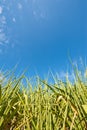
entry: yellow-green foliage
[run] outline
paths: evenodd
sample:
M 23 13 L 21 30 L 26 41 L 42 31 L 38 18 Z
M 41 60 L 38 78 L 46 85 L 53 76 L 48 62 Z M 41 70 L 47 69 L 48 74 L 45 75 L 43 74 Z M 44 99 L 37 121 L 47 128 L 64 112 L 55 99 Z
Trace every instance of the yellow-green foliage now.
M 87 100 L 87 87 L 85 83 L 81 81 L 81 79 L 77 75 L 77 79 L 72 85 L 67 78 L 66 82 L 58 81 L 54 84 L 51 84 L 38 78 L 36 83 L 34 83 L 33 87 L 32 85 L 26 77 L 22 76 L 19 78 L 14 78 L 10 77 L 9 79 L 7 78 L 5 83 L 0 85 L 0 130 L 87 130 L 87 112 L 85 109 L 84 105 L 86 104 Z M 26 85 L 22 83 L 22 78 L 26 78 Z

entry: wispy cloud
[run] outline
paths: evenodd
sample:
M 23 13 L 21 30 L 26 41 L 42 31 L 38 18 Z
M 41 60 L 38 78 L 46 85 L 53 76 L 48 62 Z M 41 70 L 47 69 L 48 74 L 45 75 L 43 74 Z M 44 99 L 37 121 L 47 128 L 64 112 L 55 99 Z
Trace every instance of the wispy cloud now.
M 20 3 L 18 3 L 18 9 L 22 9 L 22 4 Z
M 16 22 L 16 20 L 14 16 L 12 19 L 13 22 Z
M 21 10 L 23 6 L 21 3 L 22 3 L 21 0 L 17 1 L 14 0 L 9 2 L 9 4 L 6 0 L 2 0 L 1 2 L 0 9 L 0 54 L 4 51 L 6 51 L 8 47 L 14 48 L 14 47 L 17 42 L 16 43 L 17 39 L 16 38 L 12 38 L 11 36 L 12 36 L 11 32 L 12 30 L 12 26 L 9 25 L 8 27 L 8 23 L 12 23 L 12 21 L 15 25 L 17 21 L 15 12 L 14 8 L 14 6 L 17 11 L 18 9 Z M 13 41 L 13 39 L 16 39 L 16 40 Z
M 0 5 L 0 14 L 2 14 L 3 10 L 3 9 Z
M 59 79 L 63 79 L 66 80 L 67 78 L 71 81 L 73 81 L 75 77 L 74 72 L 69 73 L 71 72 L 67 72 L 61 71 L 58 75 Z
M 4 15 L 4 7 L 3 6 L 0 6 L 0 54 L 2 54 L 3 53 L 3 50 L 5 50 L 6 47 L 8 42 L 7 34 L 6 34 L 6 25 L 7 25 L 7 20 L 6 20 L 6 16 Z M 5 47 L 5 48 L 4 48 Z M 3 49 L 4 48 L 4 49 Z
M 1 17 L 0 15 L 0 45 L 2 45 L 6 43 L 7 41 L 6 33 L 5 30 L 6 22 L 6 18 L 3 14 Z
M 38 0 L 32 0 L 32 4 L 33 6 L 32 7 L 33 15 L 37 21 L 38 20 L 47 19 L 47 11 L 45 5 L 44 7 L 44 2 L 42 2 Z M 45 4 L 46 4 L 46 3 L 45 2 Z
M 39 20 L 44 19 L 46 18 L 47 14 L 46 10 L 43 9 L 46 7 L 38 0 L 34 0 L 30 1 L 31 3 L 30 2 L 29 4 L 29 0 L 22 0 L 14 1 L 16 0 L 10 1 L 8 4 L 7 0 L 2 0 L 0 6 L 0 49 L 4 47 L 4 45 L 6 49 L 6 46 L 7 48 L 11 47 L 14 48 L 15 44 L 19 44 L 18 43 L 17 39 L 13 37 L 17 37 L 16 36 L 16 33 L 15 36 L 12 35 L 12 32 L 14 28 L 12 28 L 12 26 L 8 23 L 16 24 L 18 19 L 17 18 L 17 17 L 21 18 L 23 16 L 17 16 L 20 14 L 15 11 L 16 10 L 20 12 L 22 12 L 22 8 L 23 9 L 25 8 L 26 10 L 26 6 L 24 5 L 28 4 L 27 5 L 31 4 L 32 6 L 32 14 L 35 19 L 39 21 Z M 0 52 L 3 52 L 1 49 Z M 3 50 L 7 50 L 5 49 L 3 49 Z M 44 8 L 42 8 L 43 6 Z M 17 41 L 17 43 L 15 42 Z
M 3 45 L 6 40 L 6 36 L 4 32 L 1 32 L 0 35 L 0 45 Z

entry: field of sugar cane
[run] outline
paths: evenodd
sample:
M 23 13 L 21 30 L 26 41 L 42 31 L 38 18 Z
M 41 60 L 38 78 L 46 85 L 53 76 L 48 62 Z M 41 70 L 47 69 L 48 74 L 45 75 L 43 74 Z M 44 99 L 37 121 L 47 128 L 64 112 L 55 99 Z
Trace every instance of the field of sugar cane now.
M 0 130 L 87 130 L 87 83 L 87 79 L 86 75 L 79 76 L 79 72 L 75 69 L 75 80 L 70 82 L 66 76 L 66 81 L 63 82 L 63 81 L 53 77 L 54 81 L 54 83 L 50 83 L 49 81 L 41 79 L 40 77 L 37 77 L 34 84 L 26 77 L 25 78 L 24 74 L 17 78 L 9 73 L 8 79 L 7 77 L 5 81 L 1 81 L 5 79 L 3 77 L 0 82 Z M 25 79 L 26 83 L 22 81 Z M 86 71 L 85 69 L 85 73 L 87 73 Z

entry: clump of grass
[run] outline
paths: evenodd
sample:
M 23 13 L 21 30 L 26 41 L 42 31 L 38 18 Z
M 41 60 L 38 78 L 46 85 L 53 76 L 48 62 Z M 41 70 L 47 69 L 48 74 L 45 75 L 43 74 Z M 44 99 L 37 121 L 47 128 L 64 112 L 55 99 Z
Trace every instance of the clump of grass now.
M 0 88 L 0 130 L 87 130 L 87 111 L 85 106 L 87 101 L 87 87 L 86 82 L 82 81 L 81 77 L 79 76 L 78 71 L 75 71 L 76 78 L 75 82 L 71 83 L 67 78 L 65 82 L 55 79 L 55 84 L 50 84 L 47 80 L 43 81 L 38 77 L 36 84 L 33 85 L 35 85 L 34 87 L 27 78 L 23 75 L 18 78 L 16 78 L 12 76 L 8 78 L 7 79 L 4 84 L 1 81 Z M 26 81 L 26 87 L 22 80 L 25 79 Z

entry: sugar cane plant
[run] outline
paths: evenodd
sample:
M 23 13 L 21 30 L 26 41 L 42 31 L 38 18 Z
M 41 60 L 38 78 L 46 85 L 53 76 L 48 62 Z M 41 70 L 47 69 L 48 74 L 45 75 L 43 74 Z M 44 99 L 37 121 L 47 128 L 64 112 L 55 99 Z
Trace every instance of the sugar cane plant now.
M 34 82 L 33 86 L 32 83 L 28 78 L 23 75 L 18 78 L 12 75 L 7 78 L 6 77 L 6 81 L 0 82 L 0 130 L 87 130 L 87 86 L 86 77 L 84 82 L 80 76 L 79 77 L 78 71 L 76 71 L 75 76 L 75 82 L 70 82 L 67 77 L 66 79 L 67 80 L 63 82 L 61 78 L 61 80 L 55 78 L 56 83 L 51 83 L 47 80 L 43 80 L 39 77 L 35 79 L 37 80 L 32 82 Z M 26 83 L 22 81 L 25 79 Z

